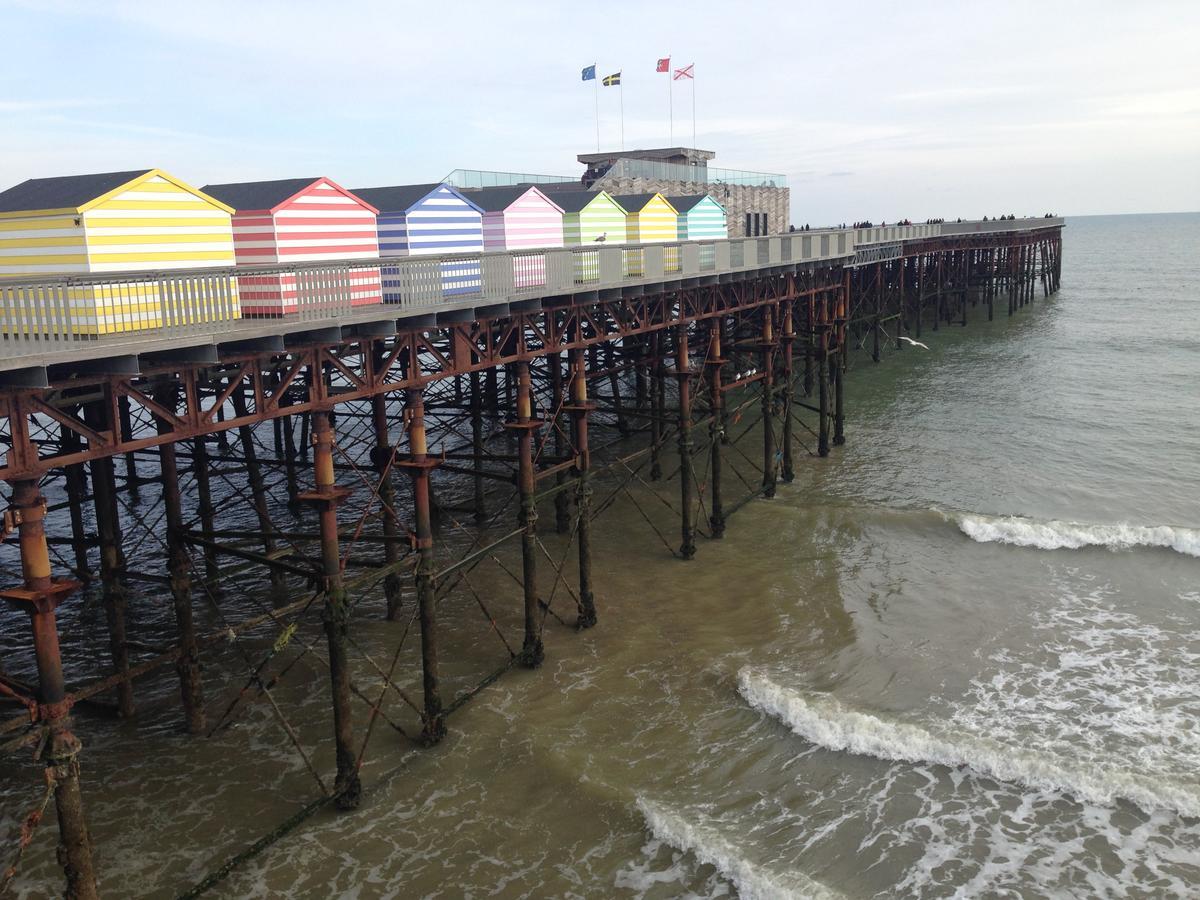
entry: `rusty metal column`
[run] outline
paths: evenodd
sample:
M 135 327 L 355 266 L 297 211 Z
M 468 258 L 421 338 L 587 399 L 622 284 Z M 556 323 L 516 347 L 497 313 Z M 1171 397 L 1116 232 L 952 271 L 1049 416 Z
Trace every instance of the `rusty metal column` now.
M 88 556 L 89 541 L 87 535 L 83 515 L 83 505 L 87 492 L 86 474 L 82 463 L 77 463 L 63 468 L 72 529 L 72 541 L 76 576 L 85 581 L 91 580 Z M 60 432 L 63 451 L 67 453 L 81 451 L 81 443 L 77 433 L 63 425 Z
M 110 650 L 115 673 L 126 677 L 116 686 L 119 711 L 122 717 L 131 718 L 135 712 L 132 684 L 129 678 L 129 656 L 126 633 L 127 592 L 123 580 L 124 564 L 113 458 L 104 456 L 91 462 L 94 507 L 100 551 L 100 567 L 102 586 L 102 597 L 110 638 Z M 115 436 L 120 425 L 108 422 L 113 417 L 105 412 L 106 403 L 102 400 L 87 404 L 84 417 L 93 430 L 102 432 L 111 428 Z
M 818 403 L 819 417 L 818 440 L 818 456 L 827 457 L 830 451 L 829 383 L 829 327 L 827 322 L 821 322 L 818 340 Z M 829 301 L 822 299 L 823 304 Z
M 579 614 L 575 627 L 582 629 L 595 626 L 597 619 L 591 575 L 591 488 L 589 483 L 590 453 L 588 430 L 588 417 L 595 404 L 588 400 L 585 355 L 581 348 L 570 350 L 571 404 L 568 409 L 573 421 L 573 441 L 576 452 L 577 489 L 576 496 L 579 579 Z
M 536 528 L 537 516 L 535 493 L 536 486 L 533 455 L 533 437 L 543 424 L 532 417 L 532 401 L 529 363 L 526 358 L 516 362 L 516 420 L 506 423 L 506 427 L 518 433 L 518 487 L 520 498 L 519 524 L 522 528 L 522 555 L 524 611 L 524 639 L 519 661 L 526 668 L 537 668 L 543 662 L 544 650 L 538 629 L 537 558 Z
M 968 323 L 968 306 L 970 291 L 970 280 L 969 276 L 970 268 L 968 259 L 969 251 L 958 251 L 959 263 L 956 267 L 957 274 L 962 280 L 961 288 L 959 292 L 961 305 L 961 325 L 965 327 Z
M 74 900 L 93 900 L 98 897 L 90 838 L 84 816 L 80 783 L 79 754 L 82 746 L 71 730 L 70 703 L 66 697 L 55 611 L 66 595 L 80 587 L 77 582 L 52 578 L 44 525 L 45 503 L 35 479 L 13 482 L 11 521 L 18 527 L 24 588 L 5 590 L 0 596 L 30 615 L 39 679 L 37 717 L 46 727 L 47 739 L 42 754 L 47 784 L 53 787 L 59 828 L 58 858 L 66 877 L 65 897 Z
M 136 455 L 132 452 L 125 453 L 126 487 L 131 499 L 136 499 L 139 493 L 138 488 L 141 480 L 138 475 L 136 464 Z M 133 431 L 129 398 L 124 395 L 120 395 L 117 402 L 121 434 L 125 440 L 131 440 L 133 436 Z
M 430 471 L 438 465 L 437 460 L 429 459 L 424 416 L 423 388 L 418 387 L 407 390 L 405 414 L 409 441 L 409 455 L 397 464 L 408 470 L 413 481 L 415 548 L 418 555 L 415 576 L 421 639 L 424 709 L 421 742 L 428 747 L 440 741 L 446 734 L 445 718 L 440 693 L 437 638 L 436 591 L 433 581 L 434 571 L 433 538 L 429 483 Z
M 275 548 L 273 533 L 275 529 L 270 517 L 267 493 L 257 457 L 252 426 L 248 424 L 237 426 L 254 507 L 259 524 L 265 557 L 274 559 Z M 244 394 L 240 387 L 230 397 L 236 417 L 244 419 L 248 416 L 248 408 Z M 272 585 L 278 587 L 285 583 L 285 573 L 276 566 L 269 566 L 269 575 Z
M 793 381 L 794 358 L 793 357 L 795 336 L 794 325 L 794 301 L 784 301 L 782 308 L 783 317 L 781 341 L 783 349 L 782 356 L 782 372 L 784 385 L 782 411 L 783 428 L 782 443 L 782 465 L 781 476 L 784 481 L 789 483 L 794 480 L 793 437 L 792 411 L 794 386 Z
M 394 466 L 394 453 L 390 441 L 387 417 L 387 394 L 376 394 L 371 398 L 372 414 L 376 443 L 372 456 L 376 471 L 379 476 L 378 495 L 382 509 L 382 521 L 385 561 L 390 567 L 400 560 L 401 529 L 395 511 L 395 493 L 392 481 L 392 473 Z M 397 571 L 389 571 L 384 580 L 384 589 L 387 621 L 395 620 L 401 605 L 401 578 Z
M 665 417 L 665 379 L 666 375 L 665 356 L 666 350 L 664 344 L 665 331 L 659 331 L 652 334 L 654 375 L 651 390 L 651 457 L 650 480 L 659 480 L 662 476 L 660 455 Z
M 556 351 L 545 356 L 549 368 L 551 395 L 551 411 L 553 416 L 552 429 L 555 456 L 561 461 L 565 451 L 565 446 L 561 412 L 571 405 L 571 397 L 563 398 L 562 358 L 560 352 Z M 565 534 L 570 530 L 570 499 L 565 489 L 567 474 L 565 470 L 561 469 L 555 475 L 556 492 L 554 496 L 556 533 Z M 569 381 L 568 390 L 574 391 L 573 381 Z
M 193 473 L 197 484 L 198 502 L 198 513 L 202 529 L 206 536 L 211 536 L 215 528 L 215 510 L 212 500 L 205 435 L 201 435 L 193 440 Z M 215 549 L 207 545 L 203 549 L 205 564 L 205 576 L 211 592 L 219 591 L 219 568 L 217 562 Z
M 944 281 L 944 251 L 938 251 L 936 254 L 936 283 L 935 306 L 935 315 L 933 329 L 935 332 L 940 330 L 940 325 L 944 312 L 944 301 L 943 297 Z
M 1008 314 L 1010 317 L 1015 314 L 1017 303 L 1017 255 L 1014 251 L 1014 247 L 1010 246 L 1006 248 L 1006 258 L 1008 274 Z
M 176 447 L 174 441 L 160 445 L 160 471 L 162 479 L 162 494 L 165 512 L 169 583 L 179 636 L 180 655 L 176 665 L 179 679 L 187 729 L 191 734 L 203 733 L 206 723 L 199 653 L 192 608 L 190 562 L 186 545 L 186 532 L 178 476 Z M 177 403 L 176 390 L 173 384 L 156 391 L 155 399 L 158 404 L 174 412 Z M 170 434 L 170 422 L 155 416 L 158 434 Z
M 333 455 L 334 434 L 327 410 L 313 410 L 312 415 L 312 440 L 315 489 L 300 494 L 300 500 L 312 503 L 319 510 L 323 573 L 325 580 L 325 600 L 322 617 L 327 639 L 331 685 L 336 760 L 335 803 L 339 810 L 357 809 L 361 799 L 361 787 L 354 748 L 348 646 L 349 609 L 342 575 L 337 518 L 337 505 L 349 493 L 347 489 L 336 485 Z
M 835 326 L 838 336 L 837 340 L 836 359 L 834 367 L 834 423 L 833 446 L 840 446 L 845 443 L 844 430 L 844 382 L 848 362 L 846 324 L 849 307 L 849 273 L 847 273 L 846 284 L 835 298 L 837 313 Z
M 994 320 L 995 269 L 995 249 L 987 249 L 983 254 L 985 269 L 985 297 L 987 305 L 988 317 L 989 322 Z
M 775 344 L 772 306 L 763 306 L 762 311 L 762 325 L 760 347 L 762 374 L 761 406 L 762 410 L 763 440 L 762 449 L 763 471 L 761 488 L 764 498 L 774 498 L 776 491 L 777 475 L 774 424 L 774 352 Z
M 484 480 L 482 476 L 483 466 L 484 439 L 482 413 L 483 407 L 482 390 L 479 371 L 471 371 L 469 378 L 470 413 L 472 438 L 474 503 L 474 518 L 477 525 L 483 526 L 487 520 Z
M 710 396 L 711 418 L 709 428 L 710 446 L 711 493 L 709 522 L 711 535 L 715 540 L 723 537 L 726 525 L 723 507 L 722 484 L 722 444 L 725 438 L 724 400 L 722 381 L 722 370 L 727 361 L 722 357 L 721 322 L 720 317 L 709 320 L 709 348 L 706 362 L 710 370 Z
M 922 327 L 924 300 L 925 282 L 925 254 L 923 253 L 916 257 L 917 277 L 916 275 L 917 289 L 915 326 L 915 335 L 918 340 L 922 335 Z
M 882 326 L 883 298 L 884 289 L 883 266 L 882 262 L 877 262 L 876 265 L 874 298 L 875 302 L 873 321 L 873 339 L 872 358 L 875 363 L 881 362 L 881 344 L 880 333 Z
M 900 351 L 903 347 L 902 335 L 905 329 L 905 283 L 907 275 L 907 257 L 902 255 L 899 260 L 898 271 L 897 329 L 895 348 Z
M 677 325 L 675 334 L 676 354 L 676 376 L 678 380 L 678 443 L 680 467 L 681 511 L 681 545 L 679 553 L 683 559 L 689 560 L 695 557 L 694 523 L 692 517 L 692 498 L 693 488 L 691 466 L 691 425 L 692 415 L 690 393 L 690 365 L 688 345 L 687 324 Z

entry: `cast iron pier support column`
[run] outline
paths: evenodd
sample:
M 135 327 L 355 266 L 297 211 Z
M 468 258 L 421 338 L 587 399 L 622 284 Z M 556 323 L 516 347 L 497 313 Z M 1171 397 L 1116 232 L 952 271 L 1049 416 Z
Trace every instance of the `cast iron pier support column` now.
M 116 688 L 119 713 L 124 718 L 131 718 L 135 713 L 132 681 L 128 677 L 130 664 L 126 633 L 127 592 L 123 577 L 125 564 L 119 518 L 113 457 L 92 460 L 91 469 L 94 507 L 100 553 L 100 569 L 102 585 L 102 599 L 109 631 L 111 656 L 115 673 L 124 676 Z M 118 433 L 119 424 L 113 421 L 110 404 L 101 400 L 88 404 L 85 410 L 85 419 L 93 430 L 102 432 L 111 427 L 113 435 Z
M 577 487 L 576 494 L 579 594 L 579 614 L 575 627 L 582 629 L 595 626 L 597 619 L 591 575 L 591 500 L 592 490 L 589 483 L 590 455 L 588 428 L 588 415 L 595 405 L 588 400 L 585 355 L 583 349 L 571 349 L 570 354 L 570 379 L 571 403 L 567 410 L 572 418 L 576 459 Z
M 43 753 L 47 783 L 53 787 L 59 830 L 58 858 L 66 877 L 65 897 L 74 900 L 95 900 L 98 896 L 92 858 L 91 842 L 84 815 L 80 785 L 79 754 L 82 746 L 71 730 L 70 703 L 66 697 L 55 611 L 66 595 L 79 587 L 78 582 L 52 579 L 44 522 L 46 506 L 36 480 L 14 481 L 11 516 L 18 528 L 24 587 L 5 591 L 0 596 L 30 614 L 39 681 L 36 715 L 48 731 Z
M 539 601 L 537 591 L 536 482 L 534 470 L 533 439 L 542 423 L 532 418 L 532 394 L 529 362 L 526 358 L 516 362 L 516 419 L 505 426 L 518 433 L 518 486 L 520 498 L 519 523 L 522 529 L 522 553 L 524 612 L 524 639 L 519 661 L 526 668 L 538 668 L 544 659 L 544 650 L 538 627 Z
M 723 538 L 726 524 L 723 506 L 722 483 L 722 446 L 725 435 L 724 406 L 722 369 L 727 361 L 722 357 L 721 318 L 709 319 L 709 346 L 707 362 L 710 381 L 710 455 L 711 487 L 709 524 L 711 536 L 715 539 Z
M 775 341 L 773 319 L 774 307 L 765 305 L 762 309 L 760 352 L 762 371 L 761 401 L 763 433 L 762 459 L 763 463 L 762 488 L 762 496 L 769 499 L 775 497 L 777 480 L 776 449 L 774 426 L 774 395 L 775 391 L 774 370 Z
M 333 455 L 334 434 L 328 410 L 314 410 L 311 415 L 315 491 L 300 494 L 299 499 L 313 503 L 319 511 L 323 574 L 325 579 L 325 602 L 322 616 L 327 638 L 332 698 L 336 761 L 335 802 L 339 810 L 357 809 L 361 799 L 361 788 L 354 749 L 348 647 L 349 608 L 342 573 L 336 508 L 349 491 L 336 485 Z
M 794 301 L 788 300 L 782 306 L 782 377 L 784 386 L 782 404 L 782 463 L 781 476 L 784 481 L 789 483 L 794 480 L 793 438 L 793 423 L 792 423 L 794 352 L 795 333 L 794 328 Z
M 390 566 L 398 562 L 400 558 L 401 529 L 395 510 L 395 494 L 392 478 L 394 466 L 394 453 L 391 445 L 386 411 L 387 397 L 383 394 L 376 394 L 371 398 L 372 414 L 376 444 L 373 454 L 373 461 L 380 480 L 378 486 L 378 496 L 381 506 L 385 561 Z M 385 576 L 384 585 L 387 621 L 395 620 L 401 606 L 401 578 L 397 572 L 391 571 Z
M 433 537 L 429 483 L 430 472 L 439 462 L 429 458 L 425 425 L 423 387 L 407 390 L 405 414 L 409 443 L 409 455 L 397 464 L 408 470 L 413 481 L 415 548 L 418 555 L 415 577 L 421 638 L 424 713 L 421 743 L 430 746 L 440 741 L 446 734 L 445 718 L 440 694 L 436 606 L 436 591 L 433 579 L 434 573 Z
M 692 415 L 690 393 L 690 365 L 688 345 L 687 324 L 676 325 L 676 376 L 678 380 L 678 427 L 679 431 L 678 442 L 680 469 L 681 511 L 681 545 L 679 553 L 684 560 L 693 559 L 696 553 L 692 507 L 693 484 L 691 458 L 692 443 L 691 438 Z
M 178 478 L 176 444 L 170 442 L 160 446 L 160 471 L 162 478 L 162 494 L 165 512 L 169 583 L 180 642 L 180 654 L 177 665 L 187 730 L 193 735 L 205 732 L 206 720 L 197 637 L 193 617 L 190 568 L 181 495 Z M 175 389 L 172 385 L 157 392 L 155 399 L 164 408 L 174 411 L 176 407 Z M 172 425 L 156 415 L 156 426 L 160 434 L 169 434 Z

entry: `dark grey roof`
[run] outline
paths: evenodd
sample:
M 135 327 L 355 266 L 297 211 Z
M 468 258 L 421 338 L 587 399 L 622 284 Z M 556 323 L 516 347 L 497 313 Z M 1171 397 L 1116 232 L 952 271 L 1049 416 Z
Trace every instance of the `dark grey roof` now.
M 656 195 L 654 192 L 646 193 L 622 195 L 613 195 L 613 199 L 628 212 L 635 212 L 639 211 Z
M 402 185 L 355 189 L 352 192 L 382 212 L 404 212 L 442 185 L 442 183 L 429 183 L 425 184 Z
M 592 201 L 600 192 L 584 191 L 566 191 L 555 193 L 552 199 L 562 208 L 565 213 L 578 213 Z
M 700 194 L 698 195 L 676 196 L 669 196 L 666 198 L 679 213 L 685 213 L 689 211 L 709 196 L 708 194 Z
M 272 209 L 295 195 L 319 178 L 304 178 L 208 185 L 202 187 L 201 191 L 237 210 L 267 210 Z
M 76 209 L 105 194 L 153 170 L 146 168 L 122 172 L 30 179 L 0 193 L 0 212 L 16 212 L 28 210 L 61 209 Z
M 502 211 L 530 190 L 529 184 L 519 186 L 507 186 L 478 189 L 463 192 L 470 200 L 487 212 Z

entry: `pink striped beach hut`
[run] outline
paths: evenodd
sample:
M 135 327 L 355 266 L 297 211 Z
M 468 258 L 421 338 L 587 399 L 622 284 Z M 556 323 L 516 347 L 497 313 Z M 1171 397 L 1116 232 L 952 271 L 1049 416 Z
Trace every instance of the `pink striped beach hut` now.
M 208 185 L 203 191 L 235 210 L 233 217 L 234 252 L 237 264 L 282 264 L 331 260 L 373 259 L 380 256 L 377 229 L 378 209 L 326 177 Z M 379 268 L 367 267 L 321 275 L 303 287 L 304 300 L 351 303 L 355 307 L 382 303 L 382 293 Z M 296 312 L 301 295 L 295 274 L 240 276 L 238 280 L 243 315 L 275 316 Z
M 545 258 L 540 254 L 519 252 L 564 247 L 563 209 L 537 187 L 529 185 L 480 189 L 468 192 L 468 198 L 483 210 L 482 222 L 485 251 L 517 251 L 513 261 L 514 286 L 519 288 L 539 286 L 545 284 Z

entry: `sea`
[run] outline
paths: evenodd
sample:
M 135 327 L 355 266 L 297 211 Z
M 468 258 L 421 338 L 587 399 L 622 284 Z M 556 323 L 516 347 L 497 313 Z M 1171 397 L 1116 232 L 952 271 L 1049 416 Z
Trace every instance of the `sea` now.
M 971 309 L 969 326 L 946 325 L 877 363 L 856 353 L 846 384 L 846 444 L 824 459 L 802 452 L 794 481 L 736 511 L 722 540 L 701 537 L 695 561 L 673 558 L 675 483 L 598 481 L 595 565 L 599 626 L 573 632 L 566 585 L 549 586 L 566 544 L 547 533 L 543 589 L 567 624 L 546 618 L 546 661 L 539 671 L 509 670 L 453 712 L 446 741 L 424 750 L 392 727 L 413 731 L 411 710 L 379 681 L 399 641 L 407 641 L 394 681 L 419 697 L 410 596 L 398 622 L 383 622 L 377 596 L 365 598 L 353 626 L 356 679 L 371 701 L 386 693 L 389 720 L 375 719 L 364 760 L 362 808 L 350 814 L 323 809 L 227 874 L 205 896 L 398 898 L 1191 898 L 1200 890 L 1200 214 L 1073 217 L 1066 220 L 1062 290 L 1009 316 Z M 219 731 L 199 740 L 182 735 L 175 682 L 168 675 L 138 686 L 145 714 L 127 723 L 79 710 L 84 792 L 105 897 L 174 898 L 310 802 L 319 789 L 279 721 L 285 715 L 317 769 L 331 777 L 328 682 L 315 618 L 279 656 L 294 662 L 272 691 L 275 705 L 245 697 Z M 508 658 L 496 631 L 520 645 L 520 588 L 505 573 L 515 556 L 487 564 L 442 609 L 447 693 L 464 694 Z M 229 640 L 205 654 L 211 721 L 220 719 L 279 630 Z M 64 652 L 80 674 L 104 665 L 103 611 L 87 603 L 64 606 Z M 51 813 L 23 858 L 12 890 L 20 898 L 46 897 L 59 888 Z M 1 836 L 42 796 L 33 764 L 0 762 Z M 169 598 L 142 585 L 130 613 L 142 636 L 169 622 Z M 1 642 L 9 671 L 20 670 L 20 620 L 4 617 Z M 204 630 L 221 629 L 228 607 L 215 601 L 197 609 Z M 756 436 L 730 462 L 750 481 Z M 364 734 L 368 713 L 359 704 L 355 726 Z M 0 837 L 0 866 L 15 845 Z M 746 492 L 730 475 L 729 496 Z

